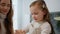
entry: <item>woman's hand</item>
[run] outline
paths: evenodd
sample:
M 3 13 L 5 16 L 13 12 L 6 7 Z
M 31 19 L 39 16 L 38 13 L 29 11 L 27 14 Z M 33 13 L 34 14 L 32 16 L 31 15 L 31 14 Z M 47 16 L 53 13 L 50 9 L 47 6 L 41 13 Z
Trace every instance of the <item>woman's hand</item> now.
M 22 30 L 15 30 L 15 34 L 26 34 L 26 32 Z

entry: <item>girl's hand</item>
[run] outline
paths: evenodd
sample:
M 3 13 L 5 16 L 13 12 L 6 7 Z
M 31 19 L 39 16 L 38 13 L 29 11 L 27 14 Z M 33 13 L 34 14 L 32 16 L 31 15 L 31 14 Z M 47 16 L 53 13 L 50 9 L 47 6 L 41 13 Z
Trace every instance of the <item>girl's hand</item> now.
M 26 34 L 26 32 L 22 30 L 15 30 L 15 34 Z

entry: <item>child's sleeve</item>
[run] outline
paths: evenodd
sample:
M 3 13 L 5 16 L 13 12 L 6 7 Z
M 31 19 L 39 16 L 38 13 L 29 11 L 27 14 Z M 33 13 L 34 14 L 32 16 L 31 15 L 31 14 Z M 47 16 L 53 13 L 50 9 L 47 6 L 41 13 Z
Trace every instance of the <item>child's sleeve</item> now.
M 51 28 L 50 24 L 47 23 L 43 25 L 41 29 L 41 34 L 50 34 L 51 32 Z
M 26 32 L 26 33 L 30 31 L 29 30 L 30 24 L 27 25 L 27 26 L 22 29 Z

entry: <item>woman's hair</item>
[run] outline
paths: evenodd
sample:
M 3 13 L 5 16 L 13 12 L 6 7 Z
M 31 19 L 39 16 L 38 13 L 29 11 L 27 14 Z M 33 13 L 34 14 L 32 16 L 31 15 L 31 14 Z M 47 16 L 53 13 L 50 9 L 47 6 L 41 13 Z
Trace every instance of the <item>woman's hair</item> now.
M 13 24 L 12 19 L 13 15 L 12 4 L 12 0 L 10 0 L 11 5 L 10 8 L 9 12 L 8 13 L 4 22 L 5 27 L 7 31 L 6 34 L 13 34 Z M 0 0 L 0 1 L 1 1 L 2 0 Z
M 31 3 L 30 7 L 37 5 L 38 5 L 39 9 L 42 9 L 45 14 L 44 16 L 44 20 L 48 22 L 50 24 L 51 28 L 51 34 L 55 34 L 53 27 L 50 20 L 50 15 L 48 9 L 44 0 L 36 0 L 38 1 L 33 1 L 35 2 Z

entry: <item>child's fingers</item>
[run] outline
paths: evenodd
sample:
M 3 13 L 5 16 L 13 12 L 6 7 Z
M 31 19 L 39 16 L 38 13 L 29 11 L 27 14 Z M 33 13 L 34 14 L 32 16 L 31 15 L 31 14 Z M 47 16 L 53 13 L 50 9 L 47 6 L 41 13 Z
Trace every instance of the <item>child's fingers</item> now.
M 15 34 L 20 34 L 19 30 L 15 30 Z
M 23 30 L 15 30 L 15 34 L 25 34 L 27 33 Z
M 16 34 L 18 34 L 18 32 L 13 33 Z
M 23 29 L 22 32 L 23 34 L 27 34 L 26 33 Z
M 23 30 L 15 30 L 15 32 L 21 32 Z
M 15 34 L 23 34 L 23 31 L 21 30 L 15 30 Z

